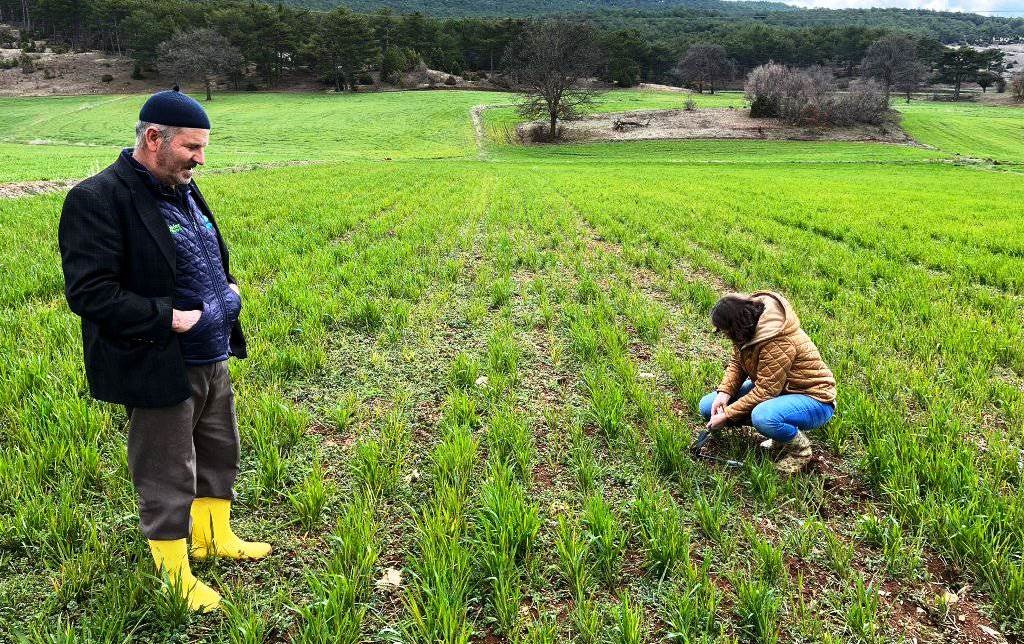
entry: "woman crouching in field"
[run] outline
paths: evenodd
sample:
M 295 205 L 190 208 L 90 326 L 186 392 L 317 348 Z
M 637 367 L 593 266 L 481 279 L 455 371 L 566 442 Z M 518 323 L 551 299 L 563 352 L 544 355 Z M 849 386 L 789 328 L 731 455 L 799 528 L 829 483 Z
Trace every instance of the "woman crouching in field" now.
M 836 385 L 833 374 L 823 361 L 815 344 L 801 328 L 799 319 L 786 299 L 777 293 L 762 291 L 750 295 L 732 294 L 722 297 L 711 311 L 711 319 L 717 333 L 724 333 L 733 342 L 733 352 L 720 385 L 700 401 L 700 410 L 711 428 L 749 423 L 768 439 L 761 445 L 769 449 L 781 444 L 782 452 L 776 466 L 780 472 L 790 474 L 800 471 L 812 457 L 811 443 L 803 431 L 821 427 L 831 419 L 835 411 Z

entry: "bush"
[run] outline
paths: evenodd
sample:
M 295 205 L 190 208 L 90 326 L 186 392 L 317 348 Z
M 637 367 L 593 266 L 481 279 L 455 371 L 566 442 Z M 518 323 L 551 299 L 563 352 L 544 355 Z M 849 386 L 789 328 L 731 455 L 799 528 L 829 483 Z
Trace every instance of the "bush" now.
M 32 57 L 26 54 L 27 53 L 23 53 L 19 56 L 18 63 L 21 67 L 22 72 L 25 74 L 32 74 L 35 70 L 35 63 Z
M 846 92 L 838 92 L 831 73 L 828 69 L 818 66 L 802 70 L 771 63 L 754 69 L 748 77 L 745 87 L 746 98 L 751 102 L 751 118 L 778 117 L 786 123 L 794 125 L 848 125 L 856 123 L 881 124 L 888 109 L 888 102 L 883 90 L 873 81 L 853 81 Z
M 358 85 L 373 85 L 374 81 L 373 77 L 369 74 L 363 73 L 358 76 L 357 81 Z
M 783 88 L 790 71 L 785 66 L 773 63 L 756 67 L 749 75 L 745 84 L 745 96 L 752 106 L 751 116 L 758 118 L 778 116 L 779 105 L 783 95 Z
M 688 98 L 684 103 L 684 110 L 691 112 L 697 110 L 697 103 L 692 98 Z
M 0 48 L 15 48 L 16 46 L 17 40 L 14 29 L 6 25 L 0 24 Z
M 457 85 L 457 81 L 456 77 L 452 75 L 448 75 L 444 80 L 444 84 L 448 86 L 453 86 Z
M 544 123 L 532 123 L 521 126 L 519 131 L 520 137 L 523 143 L 529 143 L 548 142 L 552 140 L 549 125 Z M 559 123 L 558 128 L 558 135 L 556 139 L 562 137 L 563 129 Z
M 101 82 L 107 83 L 111 82 L 115 79 L 114 78 L 111 74 L 103 74 L 101 78 Z
M 133 68 L 131 76 L 132 80 L 140 80 L 145 78 L 142 69 L 141 65 L 137 62 L 136 62 Z
M 835 125 L 847 125 L 860 123 L 880 125 L 889 109 L 888 100 L 881 86 L 873 80 L 858 80 L 851 82 L 847 92 L 830 94 L 824 99 L 823 107 L 826 111 L 826 122 Z
M 762 96 L 757 96 L 751 101 L 750 116 L 753 118 L 768 118 L 776 115 L 777 107 L 768 97 Z

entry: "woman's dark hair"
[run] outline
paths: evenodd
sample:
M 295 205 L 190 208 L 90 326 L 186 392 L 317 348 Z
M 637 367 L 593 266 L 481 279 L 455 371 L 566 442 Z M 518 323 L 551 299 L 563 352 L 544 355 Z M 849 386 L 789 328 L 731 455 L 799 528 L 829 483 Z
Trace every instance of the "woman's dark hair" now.
M 730 294 L 722 297 L 711 310 L 711 320 L 716 329 L 728 336 L 735 344 L 740 345 L 750 341 L 754 337 L 758 321 L 765 308 L 763 303 L 747 296 L 734 294 Z

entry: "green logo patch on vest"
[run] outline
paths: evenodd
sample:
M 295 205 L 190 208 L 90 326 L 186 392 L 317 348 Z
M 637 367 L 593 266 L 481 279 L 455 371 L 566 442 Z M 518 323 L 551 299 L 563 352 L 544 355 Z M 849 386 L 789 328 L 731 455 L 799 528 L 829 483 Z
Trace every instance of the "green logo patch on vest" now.
M 175 235 L 181 232 L 183 229 L 182 225 L 178 224 L 174 224 L 169 226 L 169 230 L 172 235 Z

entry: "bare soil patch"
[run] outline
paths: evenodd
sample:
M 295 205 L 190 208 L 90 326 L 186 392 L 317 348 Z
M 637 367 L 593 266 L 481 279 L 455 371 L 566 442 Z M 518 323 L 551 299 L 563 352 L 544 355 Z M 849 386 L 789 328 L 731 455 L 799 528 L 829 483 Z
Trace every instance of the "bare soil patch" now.
M 796 140 L 867 141 L 909 145 L 919 145 L 896 124 L 888 123 L 879 126 L 863 125 L 840 127 L 812 127 L 787 125 L 775 118 L 751 118 L 745 110 L 730 108 L 706 108 L 692 111 L 679 109 L 665 110 L 642 110 L 613 114 L 595 114 L 580 120 L 563 122 L 565 139 L 573 141 L 601 141 L 703 139 Z M 517 128 L 521 140 L 528 141 L 530 131 L 538 124 L 526 123 Z
M 69 189 L 78 183 L 78 179 L 65 180 L 31 181 L 5 184 L 0 184 L 0 199 L 13 198 L 40 194 Z

